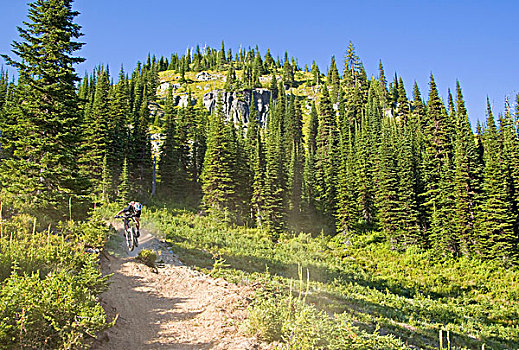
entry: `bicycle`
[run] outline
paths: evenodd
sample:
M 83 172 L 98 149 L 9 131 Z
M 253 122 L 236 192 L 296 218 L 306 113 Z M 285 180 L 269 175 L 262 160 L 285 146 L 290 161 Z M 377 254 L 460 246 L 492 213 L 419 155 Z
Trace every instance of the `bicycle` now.
M 138 244 L 138 240 L 136 234 L 136 229 L 134 225 L 135 223 L 135 218 L 134 220 L 135 215 L 126 215 L 122 216 L 118 215 L 114 217 L 117 218 L 122 218 L 123 220 L 125 240 L 129 251 L 133 251 L 136 246 L 137 248 Z

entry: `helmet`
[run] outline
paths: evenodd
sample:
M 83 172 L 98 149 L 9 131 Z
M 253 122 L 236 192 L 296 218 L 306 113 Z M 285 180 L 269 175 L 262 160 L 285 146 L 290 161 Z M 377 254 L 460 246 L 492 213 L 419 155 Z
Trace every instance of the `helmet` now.
M 133 203 L 133 207 L 134 207 L 136 211 L 140 211 L 142 208 L 142 204 L 139 202 L 131 202 Z

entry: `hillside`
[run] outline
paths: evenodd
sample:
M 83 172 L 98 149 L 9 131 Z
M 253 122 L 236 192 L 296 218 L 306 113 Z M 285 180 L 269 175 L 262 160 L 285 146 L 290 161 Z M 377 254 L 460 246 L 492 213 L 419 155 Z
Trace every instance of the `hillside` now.
M 270 242 L 267 231 L 240 227 L 229 227 L 211 218 L 201 217 L 185 210 L 148 208 L 145 224 L 154 231 L 163 234 L 175 253 L 186 263 L 214 276 L 245 286 L 253 286 L 256 292 L 250 306 L 247 325 L 260 339 L 281 341 L 302 349 L 320 348 L 335 349 L 355 348 L 364 349 L 416 348 L 425 349 L 437 349 L 440 343 L 453 349 L 481 349 L 484 343 L 486 349 L 512 349 L 517 347 L 519 336 L 516 325 L 517 305 L 515 301 L 519 288 L 519 276 L 516 271 L 499 267 L 492 263 L 462 259 L 455 261 L 443 261 L 430 251 L 410 250 L 404 254 L 396 252 L 377 234 L 367 236 L 347 248 L 342 245 L 342 238 L 321 236 L 314 238 L 307 234 L 283 235 L 277 244 Z
M 329 67 L 299 66 L 297 57 L 275 57 L 256 48 L 197 48 L 167 58 L 151 56 L 114 79 L 109 66 L 99 65 L 81 79 L 73 68 L 85 60 L 73 55 L 84 45 L 71 0 L 39 0 L 29 4 L 29 17 L 18 29 L 21 41 L 12 43 L 12 56 L 1 55 L 17 72 L 14 79 L 0 68 L 0 348 L 77 349 L 98 338 L 100 348 L 129 346 L 194 348 L 383 349 L 519 349 L 519 93 L 516 109 L 507 97 L 504 112 L 495 116 L 489 100 L 485 122 L 471 125 L 459 80 L 442 99 L 432 72 L 423 93 L 417 83 L 409 93 L 400 75 L 387 80 L 381 61 L 376 73 L 367 72 L 351 41 L 346 47 L 342 73 L 332 55 Z M 105 223 L 131 200 L 143 203 L 143 226 L 165 242 L 143 236 L 142 245 L 163 254 L 161 266 L 144 267 L 137 258 L 107 254 L 111 248 L 106 239 L 120 236 Z M 151 260 L 153 251 L 142 250 Z

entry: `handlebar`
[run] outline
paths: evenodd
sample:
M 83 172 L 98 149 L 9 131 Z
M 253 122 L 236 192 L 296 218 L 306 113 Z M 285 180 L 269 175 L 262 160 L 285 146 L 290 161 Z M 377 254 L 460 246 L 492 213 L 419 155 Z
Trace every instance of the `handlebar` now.
M 132 218 L 137 216 L 133 214 L 129 214 L 131 215 L 123 215 L 125 216 L 117 215 L 113 217 L 115 218 Z

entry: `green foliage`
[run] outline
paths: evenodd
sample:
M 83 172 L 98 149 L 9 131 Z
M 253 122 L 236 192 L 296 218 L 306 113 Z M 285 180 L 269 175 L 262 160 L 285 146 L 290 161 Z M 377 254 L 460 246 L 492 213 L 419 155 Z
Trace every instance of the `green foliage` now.
M 250 331 L 266 340 L 290 344 L 295 348 L 401 348 L 402 344 L 398 338 L 410 345 L 425 349 L 437 348 L 439 324 L 450 333 L 451 344 L 456 348 L 479 349 L 483 344 L 492 349 L 516 348 L 519 336 L 515 321 L 519 314 L 519 275 L 517 269 L 501 267 L 495 262 L 462 257 L 456 260 L 443 257 L 434 250 L 426 250 L 410 245 L 404 253 L 391 249 L 383 234 L 376 232 L 369 234 L 352 236 L 347 241 L 342 234 L 334 237 L 321 236 L 314 238 L 306 234 L 291 235 L 281 232 L 278 243 L 271 242 L 269 231 L 226 225 L 214 218 L 199 216 L 183 210 L 150 209 L 147 218 L 157 230 L 165 234 L 174 251 L 184 262 L 235 282 L 261 286 L 250 308 Z
M 339 317 L 334 321 L 323 311 L 319 311 L 314 307 L 306 303 L 301 297 L 285 296 L 268 293 L 261 291 L 254 297 L 254 301 L 249 307 L 248 327 L 251 333 L 268 342 L 276 341 L 281 342 L 290 349 L 407 349 L 403 342 L 390 336 L 382 336 L 375 332 L 371 333 L 360 329 L 355 325 L 353 320 L 346 317 Z
M 233 131 L 234 125 L 225 122 L 221 103 L 219 100 L 217 112 L 211 115 L 208 132 L 207 149 L 202 175 L 203 185 L 202 189 L 204 194 L 203 200 L 207 209 L 214 214 L 229 220 L 236 212 L 237 199 L 236 196 L 236 169 L 234 161 L 237 155 L 235 135 Z
M 78 106 L 79 102 L 75 85 L 78 80 L 73 65 L 82 62 L 83 58 L 73 57 L 72 53 L 80 49 L 83 44 L 73 41 L 81 36 L 79 25 L 73 23 L 73 19 L 79 13 L 72 10 L 72 0 L 37 0 L 30 4 L 29 19 L 24 25 L 18 29 L 22 41 L 13 43 L 13 53 L 19 57 L 20 61 L 16 61 L 4 55 L 4 59 L 18 70 L 19 78 L 16 90 L 17 98 L 24 103 L 12 104 L 6 114 L 7 122 L 0 126 L 3 131 L 2 144 L 9 149 L 10 158 L 0 162 L 0 181 L 4 184 L 7 196 L 18 210 L 28 212 L 34 209 L 56 219 L 62 219 L 66 211 L 67 200 L 72 195 L 83 194 L 84 184 L 78 176 L 77 167 L 80 116 Z
M 8 279 L 3 282 L 0 294 L 0 340 L 3 346 L 10 347 L 52 349 L 61 348 L 80 348 L 85 338 L 94 337 L 96 333 L 107 328 L 104 311 L 96 301 L 95 294 L 86 287 L 94 270 L 90 269 L 77 275 L 72 275 L 65 270 L 48 273 L 42 280 L 37 271 L 31 274 L 21 274 L 14 272 Z
M 93 212 L 89 219 L 85 221 L 81 221 L 77 222 L 73 221 L 69 221 L 60 224 L 59 229 L 62 234 L 69 239 L 80 242 L 87 247 L 102 248 L 109 234 L 109 228 L 97 212 Z
M 33 218 L 21 215 L 2 222 L 0 236 L 0 343 L 7 348 L 38 348 L 45 349 L 68 348 L 81 348 L 85 339 L 95 337 L 96 333 L 108 327 L 103 309 L 97 301 L 97 296 L 107 288 L 107 277 L 103 277 L 99 271 L 98 256 L 88 252 L 87 247 L 99 247 L 103 245 L 109 230 L 98 216 L 94 215 L 91 220 L 84 222 L 68 222 L 61 224 L 57 235 L 51 228 L 42 232 L 36 231 L 36 222 Z
M 146 249 L 142 249 L 138 254 L 137 259 L 146 265 L 152 268 L 156 268 L 155 264 L 157 259 L 157 254 L 152 250 Z

